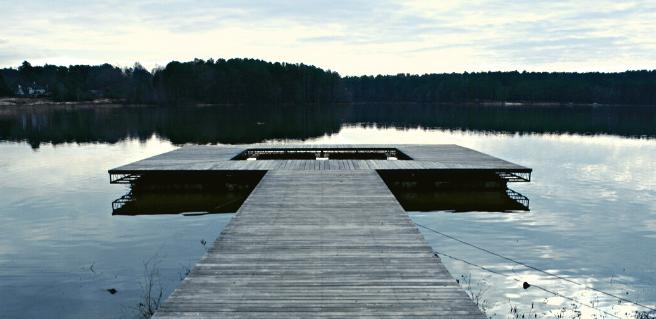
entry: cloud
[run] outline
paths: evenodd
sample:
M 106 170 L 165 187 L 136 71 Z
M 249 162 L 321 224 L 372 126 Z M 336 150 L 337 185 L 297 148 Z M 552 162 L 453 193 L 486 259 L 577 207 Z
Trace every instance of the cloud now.
M 424 47 L 407 51 L 409 53 L 417 53 L 431 51 L 439 51 L 451 49 L 461 47 L 459 48 L 471 46 L 471 44 L 467 43 L 461 43 L 459 44 L 451 44 L 434 46 L 428 47 Z
M 28 60 L 28 61 L 54 58 L 58 56 L 58 54 L 46 48 L 41 47 L 13 45 L 8 40 L 0 40 L 0 61 L 6 61 L 6 63 L 10 63 L 7 67 L 18 67 L 22 61 Z
M 328 43 L 335 42 L 352 42 L 352 40 L 346 40 L 350 37 L 346 36 L 316 36 L 318 37 L 313 37 L 301 38 L 297 39 L 298 41 L 303 42 Z
M 609 46 L 615 46 L 627 40 L 625 37 L 609 37 L 587 38 L 583 38 L 567 37 L 569 38 L 553 39 L 547 39 L 532 41 L 521 41 L 507 42 L 501 45 L 497 45 L 487 46 L 486 48 L 490 50 L 498 50 L 511 51 L 528 52 L 532 54 L 538 53 L 547 50 L 558 50 L 562 52 L 566 52 L 574 50 L 579 51 L 582 49 L 590 49 L 595 51 L 600 50 L 606 51 Z
M 512 0 L 501 3 L 481 0 L 457 0 L 446 2 L 406 1 L 292 1 L 283 3 L 269 0 L 243 1 L 177 0 L 173 1 L 133 0 L 111 0 L 102 2 L 26 0 L 12 5 L 0 13 L 0 21 L 5 47 L 0 47 L 0 56 L 33 55 L 26 48 L 45 48 L 52 54 L 74 59 L 97 59 L 98 63 L 117 60 L 134 61 L 175 59 L 249 57 L 278 61 L 310 63 L 335 70 L 343 74 L 417 72 L 461 72 L 471 65 L 494 65 L 500 63 L 521 63 L 531 67 L 565 67 L 565 63 L 583 63 L 587 66 L 644 64 L 656 60 L 656 43 L 651 35 L 656 33 L 656 25 L 652 22 L 656 7 L 647 1 L 620 3 L 610 0 L 588 1 Z M 13 49 L 5 49 L 8 43 L 13 44 Z

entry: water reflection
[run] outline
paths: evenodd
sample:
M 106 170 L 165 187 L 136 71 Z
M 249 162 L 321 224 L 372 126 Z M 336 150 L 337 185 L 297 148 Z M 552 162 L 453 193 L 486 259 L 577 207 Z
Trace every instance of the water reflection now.
M 112 216 L 110 203 L 130 190 L 108 183 L 107 170 L 174 149 L 170 141 L 152 135 L 147 141 L 129 140 L 116 144 L 44 145 L 35 153 L 24 143 L 0 143 L 0 200 L 4 205 L 0 212 L 0 293 L 0 308 L 7 317 L 47 317 L 60 318 L 109 316 L 120 317 L 121 306 L 133 306 L 139 300 L 144 261 L 160 250 L 167 259 L 167 266 L 160 271 L 166 280 L 164 296 L 179 285 L 181 265 L 195 264 L 206 252 L 200 240 L 212 241 L 234 214 L 216 214 L 189 218 L 178 215 L 140 216 Z M 542 134 L 491 134 L 475 132 L 424 130 L 424 126 L 411 130 L 380 128 L 390 124 L 372 124 L 370 129 L 357 124 L 343 126 L 339 133 L 307 141 L 315 143 L 454 143 L 533 168 L 532 183 L 515 183 L 510 187 L 531 198 L 531 211 L 514 214 L 477 213 L 457 214 L 408 212 L 414 222 L 491 251 L 604 291 L 652 306 L 656 303 L 656 254 L 650 253 L 656 244 L 656 140 L 630 139 L 604 135 L 595 136 Z M 598 302 L 598 307 L 622 318 L 633 318 L 632 310 L 644 310 L 592 292 L 515 265 L 418 227 L 435 250 L 555 291 L 584 303 Z M 562 307 L 573 310 L 568 300 L 531 288 L 524 290 L 519 282 L 445 257 L 441 260 L 454 277 L 468 276 L 491 287 L 484 297 L 490 304 L 489 317 L 507 318 L 510 304 L 518 306 L 521 313 L 536 312 L 539 318 L 556 316 Z M 120 290 L 112 296 L 103 288 Z M 98 275 L 88 270 L 93 263 Z M 270 143 L 299 142 L 282 140 Z
M 650 107 L 620 106 L 575 107 L 557 106 L 478 106 L 411 104 L 364 104 L 360 105 L 311 105 L 168 107 L 121 107 L 113 106 L 77 107 L 69 110 L 64 106 L 45 109 L 29 107 L 4 107 L 0 112 L 0 140 L 13 141 L 28 141 L 33 148 L 38 148 L 42 142 L 56 144 L 74 142 L 81 143 L 94 142 L 115 143 L 130 137 L 146 140 L 154 134 L 175 144 L 194 143 L 198 144 L 217 143 L 227 144 L 250 143 L 281 139 L 305 140 L 338 133 L 343 126 L 414 128 L 452 130 L 469 130 L 485 132 L 512 132 L 524 134 L 607 134 L 627 137 L 656 138 L 656 108 Z
M 231 172 L 227 173 L 217 172 L 175 172 L 173 173 L 152 173 L 142 175 L 129 182 L 131 190 L 127 194 L 112 202 L 113 215 L 147 215 L 180 214 L 190 216 L 236 212 L 262 178 L 264 172 Z M 508 180 L 495 174 L 481 173 L 464 173 L 452 174 L 428 173 L 416 174 L 412 171 L 379 171 L 380 176 L 406 211 L 447 211 L 460 212 L 481 211 L 496 212 L 529 211 L 529 198 L 508 188 Z
M 187 216 L 193 216 L 209 214 L 232 213 L 236 212 L 249 195 L 251 191 L 242 191 L 240 192 L 208 193 L 190 193 L 186 192 L 174 193 L 129 193 L 112 202 L 113 215 L 154 215 L 181 214 Z M 400 189 L 396 189 L 392 192 L 406 211 L 441 211 L 464 212 L 480 211 L 495 212 L 506 212 L 529 211 L 529 198 L 509 189 L 482 190 L 474 191 L 451 190 L 429 191 L 411 191 Z
M 380 176 L 406 211 L 441 211 L 464 212 L 480 211 L 493 212 L 529 211 L 529 198 L 507 187 L 509 180 L 494 173 L 470 173 L 460 172 L 454 173 L 419 171 L 378 171 Z M 511 180 L 517 182 L 527 182 L 531 178 Z
M 455 143 L 535 169 L 531 183 L 512 184 L 512 188 L 531 198 L 531 210 L 517 214 L 409 212 L 413 221 L 475 245 L 567 278 L 647 305 L 656 306 L 656 254 L 651 253 L 656 245 L 656 137 L 653 111 L 622 108 L 624 115 L 616 109 L 601 112 L 605 107 L 566 110 L 532 107 L 528 110 L 475 107 L 468 108 L 415 106 L 407 107 L 362 105 L 349 107 L 336 106 L 332 116 L 319 123 L 311 120 L 312 106 L 303 110 L 290 106 L 289 117 L 266 112 L 230 114 L 231 110 L 216 108 L 189 110 L 137 108 L 58 111 L 20 110 L 0 114 L 0 140 L 27 141 L 39 151 L 34 152 L 24 143 L 0 143 L 0 220 L 0 308 L 6 317 L 46 317 L 61 318 L 111 316 L 119 318 L 121 306 L 133 306 L 139 299 L 144 261 L 160 250 L 169 263 L 161 271 L 167 295 L 178 285 L 181 265 L 195 264 L 206 252 L 200 240 L 213 241 L 233 214 L 218 214 L 188 218 L 176 215 L 112 217 L 110 203 L 130 190 L 108 183 L 107 170 L 177 148 L 170 142 L 237 141 L 271 138 L 270 143 L 296 142 L 308 135 L 307 143 Z M 435 250 L 555 291 L 585 303 L 591 303 L 622 318 L 633 318 L 632 311 L 638 308 L 598 294 L 515 265 L 420 228 L 424 236 Z M 518 282 L 445 257 L 441 259 L 456 279 L 466 275 L 492 287 L 484 296 L 490 303 L 489 317 L 506 318 L 511 304 L 519 307 L 521 313 L 535 312 L 540 317 L 555 317 L 563 306 L 573 310 L 568 300 L 531 288 L 524 290 Z M 584 307 L 582 318 L 602 317 Z M 502 134 L 519 126 L 530 127 L 515 134 Z M 238 119 L 266 118 L 250 125 Z M 112 296 L 102 288 L 117 288 L 120 292 Z M 650 139 L 624 138 L 612 135 L 636 137 L 644 135 Z M 65 144 L 61 141 L 99 143 Z M 240 124 L 257 131 L 241 130 Z M 98 275 L 88 270 L 93 263 Z M 295 141 L 279 140 L 288 135 Z M 538 114 L 535 120 L 524 113 Z M 515 127 L 501 125 L 512 122 Z
M 436 211 L 469 212 L 510 212 L 529 211 L 529 199 L 525 196 L 510 189 L 503 190 L 455 191 L 440 190 L 442 191 L 397 191 L 393 192 L 396 198 L 406 211 L 421 211 L 425 212 Z
M 126 194 L 112 202 L 112 215 L 156 215 L 179 214 L 187 216 L 194 216 L 210 214 L 233 213 L 237 211 L 264 175 L 264 173 L 259 171 L 245 172 L 210 172 L 203 171 L 199 172 L 175 172 L 165 173 L 157 172 L 144 175 L 130 181 L 130 191 Z
M 210 214 L 231 213 L 235 213 L 249 195 L 245 192 L 240 193 L 236 192 L 224 193 L 220 194 L 214 193 L 194 193 L 164 194 L 160 193 L 142 194 L 135 195 L 131 192 L 112 202 L 113 215 L 155 215 L 178 214 L 186 216 L 194 216 Z

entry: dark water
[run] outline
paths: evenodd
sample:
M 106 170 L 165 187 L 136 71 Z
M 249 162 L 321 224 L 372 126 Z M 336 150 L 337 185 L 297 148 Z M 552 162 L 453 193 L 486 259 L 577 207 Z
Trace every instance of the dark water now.
M 183 108 L 113 108 L 47 111 L 28 109 L 4 109 L 0 116 L 0 279 L 0 318 L 59 318 L 118 317 L 141 301 L 144 262 L 158 253 L 165 297 L 178 285 L 186 267 L 193 266 L 206 251 L 200 240 L 213 241 L 233 214 L 217 214 L 197 216 L 169 215 L 112 215 L 112 202 L 129 191 L 125 186 L 110 185 L 106 170 L 176 148 L 182 144 L 231 143 L 452 143 L 469 147 L 534 169 L 532 182 L 510 185 L 531 199 L 530 211 L 510 213 L 490 212 L 408 212 L 436 251 L 503 274 L 499 275 L 442 255 L 442 260 L 455 277 L 471 275 L 475 288 L 490 287 L 482 297 L 488 301 L 488 315 L 503 318 L 508 317 L 511 303 L 527 314 L 532 303 L 539 317 L 555 317 L 564 306 L 569 318 L 581 309 L 584 317 L 617 315 L 643 309 L 486 253 L 426 229 L 433 230 L 581 284 L 654 307 L 656 303 L 656 169 L 656 113 L 652 108 L 590 107 L 523 107 L 388 105 L 254 108 L 221 107 Z M 566 297 L 559 297 L 534 287 L 524 290 L 520 283 L 525 281 Z M 119 291 L 110 295 L 109 287 Z

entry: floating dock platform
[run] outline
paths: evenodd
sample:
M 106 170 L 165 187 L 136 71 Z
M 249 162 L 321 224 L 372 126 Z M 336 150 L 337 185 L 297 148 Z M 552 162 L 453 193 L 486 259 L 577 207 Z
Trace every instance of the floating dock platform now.
M 288 145 L 274 146 L 270 145 L 228 146 L 189 146 L 109 170 L 111 183 L 130 183 L 144 174 L 190 172 L 200 171 L 207 172 L 230 172 L 288 170 L 360 170 L 395 171 L 409 172 L 413 171 L 446 173 L 451 172 L 460 174 L 490 172 L 510 181 L 530 181 L 531 169 L 467 148 L 456 145 L 363 145 L 349 144 L 347 145 Z M 257 160 L 257 156 L 278 155 L 280 159 L 266 160 Z M 378 160 L 375 154 L 381 154 L 392 160 Z M 314 159 L 302 159 L 308 155 L 315 155 Z
M 506 181 L 530 181 L 531 169 L 456 145 L 250 145 L 246 146 L 190 146 L 110 170 L 111 183 L 136 183 L 139 179 L 152 174 L 160 176 L 194 174 L 259 172 L 263 177 L 202 259 L 161 306 L 153 318 L 350 318 L 355 317 L 400 318 L 424 317 L 439 318 L 486 318 L 446 269 L 379 175 L 387 173 L 432 176 L 443 174 L 454 180 L 462 176 L 479 176 Z

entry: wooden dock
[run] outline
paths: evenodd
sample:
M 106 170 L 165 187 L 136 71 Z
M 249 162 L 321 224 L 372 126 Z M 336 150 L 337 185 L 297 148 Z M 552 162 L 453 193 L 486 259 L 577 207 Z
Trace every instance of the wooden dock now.
M 266 171 L 265 175 L 205 255 L 160 308 L 153 318 L 346 318 L 359 317 L 404 318 L 420 317 L 443 318 L 485 318 L 444 266 L 378 174 L 382 170 L 432 171 L 436 170 L 489 171 L 509 180 L 530 180 L 530 169 L 468 149 L 452 145 L 426 147 L 411 145 L 347 145 L 336 148 L 366 150 L 379 150 L 392 147 L 411 160 L 233 160 L 246 151 L 246 147 L 188 147 L 110 170 L 111 181 L 115 183 L 131 182 L 147 173 L 215 171 Z M 305 149 L 330 151 L 336 146 L 274 146 L 275 151 Z M 272 147 L 248 146 L 250 150 L 266 150 Z
M 155 156 L 110 170 L 109 172 L 113 182 L 126 177 L 130 180 L 129 176 L 152 173 L 207 171 L 260 171 L 283 170 L 399 170 L 477 172 L 486 171 L 507 174 L 512 174 L 521 179 L 530 180 L 531 169 L 467 148 L 455 145 L 370 145 L 348 144 L 346 145 L 289 145 L 209 146 L 187 146 L 174 151 Z M 386 160 L 329 160 L 325 161 L 309 160 L 273 160 L 257 161 L 231 160 L 241 153 L 248 150 L 292 150 L 296 151 L 343 150 L 355 149 L 366 150 L 395 149 L 408 156 L 411 160 L 390 161 Z

